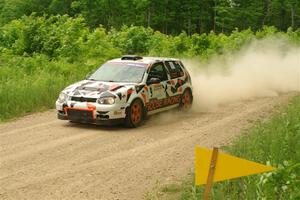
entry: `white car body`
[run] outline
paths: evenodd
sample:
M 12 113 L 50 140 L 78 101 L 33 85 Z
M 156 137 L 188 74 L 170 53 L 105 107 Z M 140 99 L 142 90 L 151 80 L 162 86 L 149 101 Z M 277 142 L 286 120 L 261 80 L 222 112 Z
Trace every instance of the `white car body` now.
M 109 61 L 105 64 L 120 64 L 130 66 L 146 68 L 140 82 L 113 82 L 94 80 L 84 80 L 76 83 L 65 88 L 56 102 L 56 107 L 59 119 L 64 119 L 76 122 L 98 124 L 111 124 L 115 122 L 120 122 L 126 118 L 127 110 L 134 100 L 138 99 L 142 102 L 144 115 L 149 115 L 176 107 L 180 106 L 183 92 L 188 90 L 192 96 L 192 87 L 190 75 L 180 60 L 171 58 L 144 57 L 132 56 L 127 56 Z M 163 74 L 162 79 L 166 78 L 166 80 L 162 80 L 158 83 L 149 83 L 150 74 L 152 79 L 156 74 L 166 73 L 167 77 Z M 165 72 L 157 71 L 164 67 Z

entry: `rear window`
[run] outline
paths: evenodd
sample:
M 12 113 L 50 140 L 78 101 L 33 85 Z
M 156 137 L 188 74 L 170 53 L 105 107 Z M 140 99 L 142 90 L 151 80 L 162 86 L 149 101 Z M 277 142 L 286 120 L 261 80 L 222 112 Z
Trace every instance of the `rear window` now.
M 184 73 L 180 64 L 178 61 L 166 61 L 165 64 L 170 74 L 171 78 L 172 79 L 176 78 L 181 77 L 185 74 Z

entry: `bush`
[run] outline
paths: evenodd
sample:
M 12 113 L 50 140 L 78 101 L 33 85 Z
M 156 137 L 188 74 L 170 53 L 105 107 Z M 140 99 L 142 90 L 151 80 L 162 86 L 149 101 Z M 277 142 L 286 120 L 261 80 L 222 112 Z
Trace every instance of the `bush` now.
M 109 36 L 110 40 L 114 46 L 120 50 L 123 54 L 148 54 L 149 50 L 149 41 L 151 37 L 153 34 L 153 30 L 149 28 L 148 29 L 143 27 L 131 26 L 132 27 L 123 26 L 120 31 L 113 29 L 109 32 Z

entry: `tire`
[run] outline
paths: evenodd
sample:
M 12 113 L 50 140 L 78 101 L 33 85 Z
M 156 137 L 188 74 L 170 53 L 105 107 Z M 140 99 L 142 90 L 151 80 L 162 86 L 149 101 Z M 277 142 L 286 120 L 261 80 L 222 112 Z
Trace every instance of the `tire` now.
M 193 97 L 191 91 L 188 89 L 186 89 L 183 93 L 181 97 L 181 99 L 179 107 L 180 110 L 186 112 L 190 110 L 192 106 L 193 101 Z
M 137 99 L 135 99 L 127 109 L 126 112 L 125 122 L 125 126 L 130 128 L 134 128 L 139 126 L 143 120 L 144 112 L 143 104 L 142 104 L 141 100 Z

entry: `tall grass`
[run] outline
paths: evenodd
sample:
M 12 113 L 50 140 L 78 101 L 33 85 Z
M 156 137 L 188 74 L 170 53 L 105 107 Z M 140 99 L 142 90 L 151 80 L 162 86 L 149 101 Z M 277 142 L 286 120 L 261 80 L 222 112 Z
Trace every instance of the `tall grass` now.
M 27 113 L 38 111 L 45 109 L 53 108 L 55 100 L 60 92 L 66 85 L 83 78 L 88 73 L 89 69 L 79 67 L 80 65 L 71 64 L 67 62 L 59 61 L 49 61 L 46 57 L 42 56 L 43 57 L 31 57 L 25 58 L 19 57 L 7 58 L 6 62 L 0 64 L 0 115 L 0 121 L 1 121 L 23 115 Z M 60 70 L 59 68 L 69 68 L 69 71 Z
M 300 199 L 300 119 L 300 97 L 298 96 L 285 108 L 283 109 L 266 122 L 259 122 L 252 128 L 234 141 L 232 145 L 221 148 L 230 154 L 254 161 L 271 165 L 278 168 L 274 171 L 266 174 L 249 176 L 237 179 L 214 184 L 212 192 L 212 199 L 220 200 L 229 199 L 264 199 L 289 200 Z M 164 187 L 163 192 L 172 196 L 180 196 L 172 199 L 188 200 L 189 199 L 202 199 L 203 195 L 204 187 L 195 187 L 192 182 L 185 182 L 181 185 L 175 185 Z

